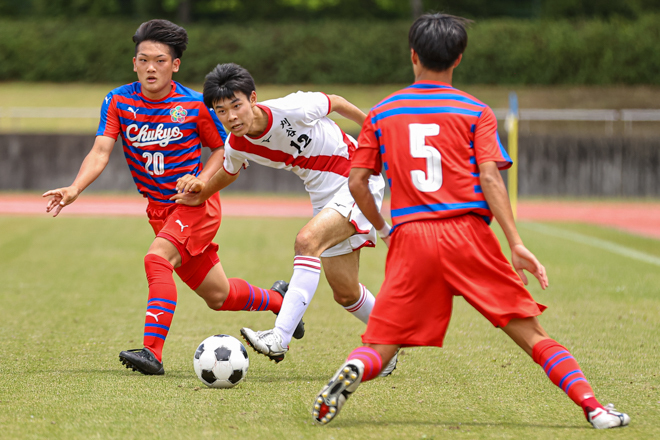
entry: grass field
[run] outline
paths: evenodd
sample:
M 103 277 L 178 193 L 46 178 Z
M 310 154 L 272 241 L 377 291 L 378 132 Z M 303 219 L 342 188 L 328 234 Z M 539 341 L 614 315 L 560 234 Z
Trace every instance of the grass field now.
M 294 342 L 284 362 L 277 365 L 251 351 L 248 378 L 233 390 L 206 389 L 196 377 L 191 364 L 196 346 L 207 336 L 224 332 L 238 337 L 240 327 L 271 328 L 275 317 L 271 313 L 213 312 L 180 282 L 178 310 L 164 351 L 166 376 L 146 377 L 124 369 L 116 358 L 120 350 L 140 347 L 147 288 L 141 261 L 152 237 L 145 218 L 64 218 L 0 217 L 0 341 L 0 437 L 14 439 L 162 438 L 167 439 L 245 438 L 393 439 L 397 438 L 498 439 L 660 439 L 660 371 L 660 272 L 659 267 L 598 249 L 534 232 L 533 224 L 522 224 L 520 230 L 528 245 L 547 266 L 551 287 L 545 292 L 533 284 L 530 289 L 538 301 L 550 307 L 540 319 L 551 335 L 572 350 L 603 403 L 612 402 L 632 416 L 631 427 L 604 433 L 593 430 L 573 403 L 545 377 L 540 368 L 460 298 L 456 299 L 453 320 L 443 349 L 423 348 L 406 349 L 393 376 L 362 385 L 337 420 L 327 427 L 315 427 L 309 411 L 314 396 L 352 348 L 359 345 L 363 325 L 333 303 L 327 283 L 323 280 L 305 317 L 308 332 L 303 340 Z M 223 265 L 229 276 L 242 277 L 262 287 L 290 276 L 293 238 L 305 219 L 250 219 L 226 218 L 217 237 Z M 660 242 L 606 229 L 574 224 L 553 224 L 554 228 L 591 236 L 660 257 Z M 381 246 L 362 253 L 361 281 L 376 292 L 382 280 L 385 249 Z
M 0 132 L 48 132 L 71 133 L 94 133 L 98 125 L 97 110 L 108 92 L 122 84 L 83 84 L 21 83 L 0 83 Z M 520 108 L 553 108 L 557 109 L 586 108 L 596 109 L 657 108 L 660 101 L 660 87 L 646 86 L 559 86 L 555 87 L 531 86 L 511 87 L 507 86 L 467 85 L 455 84 L 494 108 L 507 108 L 509 91 L 514 90 L 518 93 Z M 406 85 L 404 84 L 364 85 L 322 85 L 297 84 L 293 85 L 258 85 L 257 89 L 260 101 L 275 98 L 300 90 L 307 91 L 319 90 L 343 96 L 363 109 L 369 109 L 389 94 Z M 10 118 L 9 107 L 87 107 L 95 117 L 82 119 L 66 118 L 49 119 L 37 118 Z M 604 122 L 566 122 L 562 123 L 536 122 L 532 124 L 527 122 L 520 128 L 525 132 L 529 131 L 546 133 L 571 132 L 596 134 L 604 131 Z M 636 123 L 635 131 L 641 134 L 658 135 L 657 123 Z M 354 132 L 358 129 L 352 122 L 338 119 L 338 124 L 346 131 Z M 201 92 L 202 84 L 185 84 Z M 614 128 L 615 134 L 623 130 L 623 124 L 617 124 Z

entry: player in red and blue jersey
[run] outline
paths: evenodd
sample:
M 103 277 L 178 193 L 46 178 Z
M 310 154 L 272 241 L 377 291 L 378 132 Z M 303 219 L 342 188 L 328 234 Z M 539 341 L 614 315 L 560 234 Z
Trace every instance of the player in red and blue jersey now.
M 152 20 L 142 24 L 133 37 L 136 47 L 136 55 L 133 60 L 139 81 L 114 89 L 104 99 L 99 127 L 94 145 L 84 161 L 76 178 L 71 186 L 45 192 L 44 197 L 51 197 L 46 209 L 56 217 L 64 207 L 74 202 L 83 190 L 98 178 L 107 165 L 116 139 L 121 136 L 124 154 L 138 191 L 148 199 L 147 216 L 156 236 L 144 260 L 149 289 L 144 331 L 143 348 L 120 352 L 120 361 L 128 368 L 150 375 L 163 375 L 162 351 L 177 303 L 177 292 L 173 277 L 173 271 L 214 310 L 280 311 L 287 283 L 278 280 L 270 290 L 258 288 L 240 279 L 227 279 L 217 254 L 219 246 L 212 242 L 221 223 L 221 206 L 217 194 L 201 205 L 192 207 L 177 204 L 169 199 L 176 193 L 177 179 L 189 174 L 205 182 L 222 166 L 226 134 L 215 113 L 205 106 L 202 95 L 172 80 L 173 73 L 178 71 L 188 39 L 185 29 L 165 20 Z M 204 168 L 201 162 L 201 146 L 209 147 L 212 152 Z M 301 338 L 305 331 L 301 320 L 293 337 Z
M 596 429 L 625 426 L 631 421 L 627 415 L 600 405 L 579 365 L 566 348 L 549 337 L 536 318 L 546 307 L 535 302 L 525 287 L 527 280 L 524 269 L 533 274 L 544 290 L 549 284 L 545 269 L 524 245 L 517 231 L 508 197 L 499 170 L 508 168 L 512 162 L 498 139 L 496 120 L 490 108 L 470 95 L 451 87 L 453 71 L 459 64 L 467 44 L 466 20 L 443 14 L 421 16 L 410 28 L 409 38 L 415 83 L 383 100 L 371 110 L 363 126 L 352 161 L 349 186 L 357 204 L 389 247 L 384 280 L 362 339 L 365 346 L 356 349 L 316 397 L 312 413 L 316 423 L 325 424 L 334 419 L 345 402 L 361 383 L 377 377 L 381 369 L 402 346 L 441 346 L 449 323 L 454 296 L 462 296 L 495 326 L 500 328 L 543 368 L 550 380 L 582 408 L 587 419 Z M 385 222 L 366 185 L 370 176 L 385 169 L 391 190 L 393 229 Z M 500 224 L 511 249 L 512 261 L 510 265 L 488 225 L 493 216 Z

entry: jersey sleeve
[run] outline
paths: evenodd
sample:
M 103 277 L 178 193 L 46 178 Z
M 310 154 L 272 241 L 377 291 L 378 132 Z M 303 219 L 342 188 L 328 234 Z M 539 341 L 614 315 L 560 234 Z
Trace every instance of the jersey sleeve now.
M 198 123 L 198 130 L 200 137 L 203 146 L 214 149 L 224 146 L 227 135 L 225 130 L 218 118 L 216 114 L 204 105 L 202 103 L 199 111 L 200 119 Z
M 299 102 L 303 112 L 303 120 L 308 123 L 309 123 L 327 116 L 331 110 L 331 105 L 329 97 L 325 93 L 319 92 L 303 92 L 299 91 L 294 95 Z
M 239 151 L 232 148 L 232 143 L 238 141 L 239 143 L 243 139 L 237 139 L 231 134 L 226 140 L 225 146 L 225 150 L 223 167 L 227 173 L 233 175 L 237 174 L 240 170 L 249 166 L 249 163 L 246 157 Z
M 99 136 L 105 136 L 110 137 L 116 140 L 121 130 L 121 125 L 118 114 L 115 95 L 111 93 L 104 98 L 102 106 L 101 106 L 99 126 L 96 135 Z
M 380 130 L 376 130 L 371 122 L 372 112 L 370 112 L 364 123 L 358 139 L 358 147 L 354 153 L 351 162 L 351 168 L 365 168 L 374 170 L 374 174 L 379 174 L 382 168 L 381 149 L 379 138 Z
M 493 112 L 490 107 L 486 107 L 476 124 L 474 138 L 474 147 L 477 164 L 493 161 L 497 163 L 498 168 L 502 170 L 507 169 L 512 165 L 512 161 L 508 154 L 502 145 L 497 130 L 497 121 Z

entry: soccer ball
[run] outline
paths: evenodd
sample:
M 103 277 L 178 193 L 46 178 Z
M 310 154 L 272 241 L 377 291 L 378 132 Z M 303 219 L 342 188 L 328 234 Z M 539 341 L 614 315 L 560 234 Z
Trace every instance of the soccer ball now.
M 205 385 L 215 388 L 229 388 L 233 387 L 242 381 L 246 376 L 249 365 L 249 360 L 247 352 L 242 343 L 232 336 L 222 334 L 209 337 L 200 344 L 195 353 L 193 361 L 194 369 L 198 377 Z

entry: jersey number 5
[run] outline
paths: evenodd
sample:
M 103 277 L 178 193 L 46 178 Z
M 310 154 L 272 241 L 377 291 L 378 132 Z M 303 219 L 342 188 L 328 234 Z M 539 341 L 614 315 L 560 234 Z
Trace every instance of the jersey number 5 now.
M 426 137 L 437 136 L 440 132 L 440 128 L 438 124 L 409 124 L 409 130 L 410 148 L 411 156 L 415 158 L 422 158 L 426 159 L 426 171 L 422 170 L 413 170 L 410 172 L 413 184 L 420 192 L 434 192 L 440 189 L 443 183 L 441 153 L 435 148 L 426 144 Z

